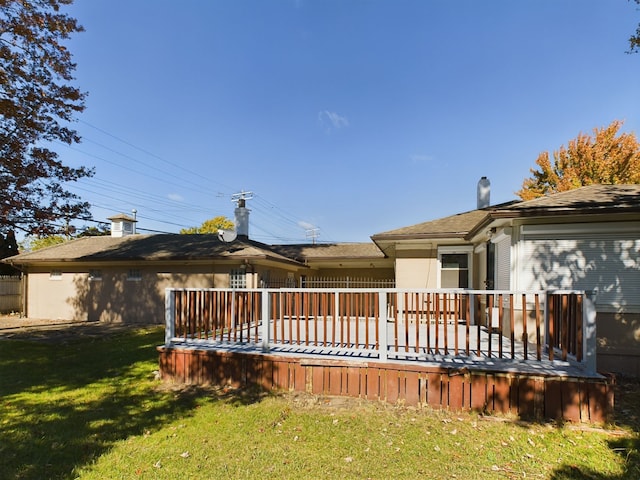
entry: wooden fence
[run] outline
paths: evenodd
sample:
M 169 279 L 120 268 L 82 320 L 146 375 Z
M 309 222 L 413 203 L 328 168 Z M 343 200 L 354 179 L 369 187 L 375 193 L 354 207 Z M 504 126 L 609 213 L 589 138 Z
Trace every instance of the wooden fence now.
M 5 313 L 22 312 L 22 279 L 18 276 L 0 276 L 0 313 Z

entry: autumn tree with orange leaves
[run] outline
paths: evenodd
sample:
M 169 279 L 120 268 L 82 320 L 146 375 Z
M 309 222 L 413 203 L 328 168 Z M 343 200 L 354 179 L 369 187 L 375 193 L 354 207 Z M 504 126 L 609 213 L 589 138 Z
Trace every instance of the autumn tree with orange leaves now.
M 618 133 L 623 123 L 617 120 L 605 128 L 595 128 L 592 136 L 581 133 L 566 145 L 553 152 L 553 162 L 547 152 L 541 153 L 536 161 L 539 169 L 531 169 L 532 176 L 524 180 L 522 189 L 516 193 L 522 200 L 528 200 L 593 184 L 640 184 L 640 145 L 634 133 Z

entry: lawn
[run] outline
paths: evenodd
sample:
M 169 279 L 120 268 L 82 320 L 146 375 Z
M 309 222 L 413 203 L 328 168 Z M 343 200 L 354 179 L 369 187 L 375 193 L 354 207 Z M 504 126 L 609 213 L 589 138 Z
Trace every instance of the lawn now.
M 564 479 L 640 479 L 640 443 L 635 415 L 640 404 L 637 389 L 629 389 L 619 407 L 617 424 L 598 429 L 584 426 L 523 423 L 504 417 L 484 417 L 477 414 L 405 408 L 355 400 L 324 399 L 305 395 L 268 395 L 257 391 L 196 390 L 168 388 L 155 378 L 158 357 L 155 347 L 164 340 L 160 329 L 142 329 L 103 338 L 59 343 L 0 340 L 0 479 L 168 479 L 253 478 L 458 479 L 533 478 Z

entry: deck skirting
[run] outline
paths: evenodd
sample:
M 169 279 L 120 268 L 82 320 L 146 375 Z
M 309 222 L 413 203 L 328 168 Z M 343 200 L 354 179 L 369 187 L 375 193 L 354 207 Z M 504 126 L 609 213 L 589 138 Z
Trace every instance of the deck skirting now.
M 550 419 L 574 422 L 605 423 L 613 413 L 613 379 L 520 372 L 510 372 L 428 365 L 342 359 L 318 359 L 306 356 L 277 355 L 175 346 L 158 346 L 161 379 L 166 382 L 194 385 L 216 385 L 240 388 L 257 386 L 269 391 L 298 391 L 316 395 L 345 396 L 412 406 L 427 406 L 455 411 L 477 411 L 492 414 L 510 414 L 525 419 Z

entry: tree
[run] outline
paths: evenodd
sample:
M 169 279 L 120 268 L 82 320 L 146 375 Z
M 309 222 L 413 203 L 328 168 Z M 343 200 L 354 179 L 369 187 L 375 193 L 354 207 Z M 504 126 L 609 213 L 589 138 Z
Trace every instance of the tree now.
M 629 44 L 630 46 L 629 53 L 637 53 L 640 49 L 640 24 L 639 24 L 634 35 L 632 35 L 629 39 Z M 640 5 L 640 0 L 634 0 L 636 4 Z
M 532 177 L 525 179 L 521 190 L 515 193 L 524 200 L 528 200 L 549 194 L 561 192 L 593 184 L 640 184 L 640 145 L 634 133 L 618 133 L 623 122 L 615 120 L 607 128 L 595 128 L 593 137 L 581 133 L 566 146 L 561 146 L 558 150 L 553 152 L 553 164 L 550 159 L 548 152 L 542 152 L 536 160 L 539 170 L 531 168 Z
M 200 227 L 193 227 L 185 229 L 180 230 L 180 234 L 195 234 L 218 233 L 219 230 L 230 230 L 234 229 L 234 222 L 227 218 L 223 216 L 217 216 L 213 218 L 205 221 L 204 221 Z
M 111 234 L 110 226 L 104 223 L 100 223 L 96 226 L 86 227 L 75 236 L 77 237 L 100 236 L 106 236 Z
M 22 249 L 28 251 L 35 251 L 44 248 L 61 244 L 73 239 L 94 236 L 105 236 L 110 235 L 110 226 L 101 222 L 98 226 L 85 227 L 77 230 L 74 226 L 70 228 L 66 235 L 61 235 L 57 234 L 53 235 L 28 235 L 21 243 Z
M 49 148 L 53 142 L 78 143 L 81 139 L 69 125 L 75 114 L 83 111 L 85 94 L 70 84 L 75 66 L 70 53 L 62 42 L 72 34 L 83 30 L 76 20 L 60 12 L 60 6 L 71 4 L 74 0 L 3 0 L 0 4 L 0 232 L 17 229 L 30 233 L 47 234 L 64 231 L 64 224 L 73 218 L 87 218 L 89 205 L 67 190 L 64 184 L 93 175 L 93 170 L 83 167 L 74 168 L 64 165 L 58 158 L 58 154 Z
M 7 231 L 6 237 L 0 233 L 0 259 L 7 258 L 18 254 L 19 252 L 17 242 L 13 231 Z M 0 275 L 16 275 L 21 272 L 8 264 L 0 263 Z
M 40 236 L 42 237 L 32 236 L 26 237 L 21 243 L 22 248 L 27 251 L 34 251 L 42 249 L 48 247 L 64 243 L 69 240 L 65 236 L 61 235 L 49 235 L 47 236 Z

